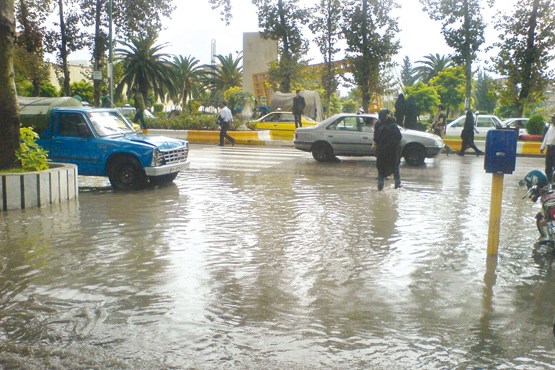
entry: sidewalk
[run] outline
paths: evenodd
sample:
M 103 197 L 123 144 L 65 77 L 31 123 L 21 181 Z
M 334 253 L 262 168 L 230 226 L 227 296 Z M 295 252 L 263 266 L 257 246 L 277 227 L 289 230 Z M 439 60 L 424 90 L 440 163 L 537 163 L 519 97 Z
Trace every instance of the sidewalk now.
M 159 135 L 186 140 L 192 143 L 201 143 L 206 144 L 211 143 L 215 144 L 219 143 L 219 131 L 199 130 L 177 130 L 149 129 L 149 135 Z M 271 139 L 269 131 L 229 131 L 228 133 L 236 139 L 237 144 L 248 145 L 267 145 L 276 146 L 293 147 L 293 141 L 280 141 Z M 517 156 L 544 156 L 540 151 L 541 142 L 517 141 Z M 453 152 L 461 150 L 461 139 L 444 139 L 445 144 L 450 146 Z M 475 140 L 475 144 L 480 150 L 485 151 L 485 140 Z

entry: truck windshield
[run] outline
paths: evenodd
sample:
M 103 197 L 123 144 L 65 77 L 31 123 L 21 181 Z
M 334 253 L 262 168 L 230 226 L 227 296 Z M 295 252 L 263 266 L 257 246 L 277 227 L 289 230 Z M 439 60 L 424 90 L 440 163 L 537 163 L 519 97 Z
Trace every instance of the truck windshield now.
M 111 112 L 90 112 L 89 117 L 93 125 L 96 132 L 99 136 L 106 136 L 118 134 L 122 134 L 134 132 L 133 128 L 121 115 L 116 112 Z

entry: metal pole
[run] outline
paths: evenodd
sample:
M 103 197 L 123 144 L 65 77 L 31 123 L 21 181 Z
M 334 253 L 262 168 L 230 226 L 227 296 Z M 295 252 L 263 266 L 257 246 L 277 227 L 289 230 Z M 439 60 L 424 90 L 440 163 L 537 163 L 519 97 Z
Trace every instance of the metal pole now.
M 113 39 L 112 30 L 112 0 L 109 0 L 108 8 L 109 14 L 109 56 L 108 71 L 109 81 L 110 103 L 110 107 L 113 107 L 113 46 L 112 37 Z
M 498 251 L 500 228 L 502 202 L 503 186 L 504 174 L 494 174 L 493 173 L 490 205 L 490 212 L 489 225 L 488 238 L 487 255 L 496 255 Z

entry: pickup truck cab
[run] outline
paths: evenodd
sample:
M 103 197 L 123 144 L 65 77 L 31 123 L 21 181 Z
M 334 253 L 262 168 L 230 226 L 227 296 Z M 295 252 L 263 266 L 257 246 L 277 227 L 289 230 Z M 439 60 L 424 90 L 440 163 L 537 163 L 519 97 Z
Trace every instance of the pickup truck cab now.
M 77 164 L 79 175 L 100 176 L 107 176 L 113 188 L 118 190 L 139 189 L 150 183 L 154 185 L 162 185 L 173 181 L 179 172 L 189 167 L 188 157 L 189 145 L 187 141 L 164 137 L 143 135 L 135 131 L 131 123 L 123 117 L 119 109 L 80 107 L 62 107 L 49 109 L 49 123 L 46 129 L 40 133 L 40 137 L 37 143 L 47 151 L 50 160 L 57 162 Z

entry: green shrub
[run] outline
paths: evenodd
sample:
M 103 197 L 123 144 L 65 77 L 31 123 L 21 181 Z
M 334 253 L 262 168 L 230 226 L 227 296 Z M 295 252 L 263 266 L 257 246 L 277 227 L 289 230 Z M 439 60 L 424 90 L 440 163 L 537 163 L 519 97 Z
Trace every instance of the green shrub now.
M 20 127 L 20 148 L 15 152 L 16 156 L 21 163 L 24 170 L 37 171 L 48 169 L 49 167 L 47 163 L 47 152 L 35 143 L 39 136 L 30 127 Z
M 536 116 L 532 116 L 526 124 L 526 129 L 529 135 L 543 135 L 544 130 L 545 126 L 545 122 L 542 116 L 540 115 L 534 115 Z
M 154 104 L 153 108 L 154 112 L 152 113 L 159 113 L 163 112 L 164 108 L 164 105 L 160 103 L 155 103 L 157 104 Z
M 164 129 L 187 130 L 215 130 L 219 127 L 216 122 L 216 115 L 212 114 L 186 114 L 180 113 L 182 114 L 170 118 L 162 116 L 156 119 L 148 120 L 148 127 L 154 129 Z

